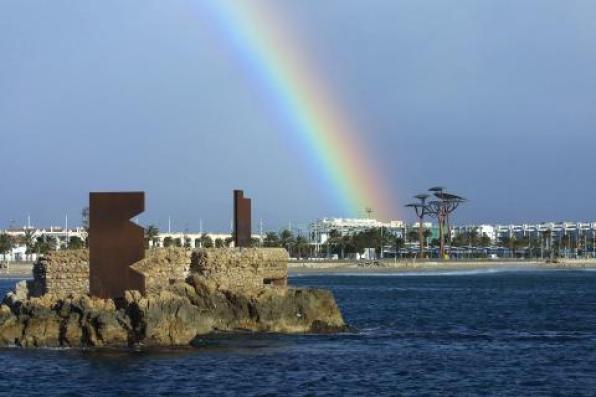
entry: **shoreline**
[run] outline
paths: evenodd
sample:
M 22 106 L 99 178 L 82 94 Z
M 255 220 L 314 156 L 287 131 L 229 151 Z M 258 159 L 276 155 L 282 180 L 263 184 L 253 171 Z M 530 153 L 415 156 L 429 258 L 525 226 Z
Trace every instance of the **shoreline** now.
M 490 270 L 569 270 L 596 269 L 596 260 L 569 260 L 558 263 L 548 263 L 540 261 L 455 261 L 434 262 L 430 261 L 418 262 L 386 262 L 377 264 L 361 262 L 327 262 L 315 263 L 311 262 L 289 263 L 288 270 L 289 275 L 304 274 L 330 274 L 353 273 L 384 273 L 388 274 L 418 272 L 448 272 Z

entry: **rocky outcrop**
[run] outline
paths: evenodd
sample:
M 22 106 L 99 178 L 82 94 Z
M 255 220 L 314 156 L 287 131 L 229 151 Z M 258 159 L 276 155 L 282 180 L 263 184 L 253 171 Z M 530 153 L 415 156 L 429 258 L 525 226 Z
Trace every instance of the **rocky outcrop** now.
M 331 293 L 327 291 L 307 289 L 279 288 L 262 288 L 250 290 L 226 290 L 217 285 L 215 281 L 198 274 L 193 274 L 187 281 L 177 282 L 157 292 L 143 296 L 135 291 L 127 291 L 124 298 L 115 300 L 94 298 L 82 294 L 66 296 L 47 294 L 40 297 L 30 297 L 25 283 L 19 283 L 14 292 L 8 293 L 0 307 L 0 345 L 5 346 L 13 345 L 26 347 L 69 346 L 171 346 L 191 344 L 198 336 L 216 332 L 233 332 L 237 331 L 290 333 L 335 332 L 345 329 L 345 324 Z

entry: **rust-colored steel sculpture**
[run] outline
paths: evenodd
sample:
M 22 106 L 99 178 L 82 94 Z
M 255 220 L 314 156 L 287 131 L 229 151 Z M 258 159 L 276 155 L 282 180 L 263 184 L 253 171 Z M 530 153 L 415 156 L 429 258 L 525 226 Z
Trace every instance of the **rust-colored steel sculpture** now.
M 234 229 L 235 247 L 251 247 L 251 201 L 249 198 L 245 198 L 242 190 L 234 190 Z
M 91 295 L 103 298 L 123 297 L 126 290 L 135 290 L 145 293 L 145 280 L 143 275 L 129 267 L 145 257 L 144 235 L 144 229 L 129 220 L 144 211 L 144 192 L 111 192 L 109 193 L 90 193 L 89 228 L 90 274 L 89 278 Z

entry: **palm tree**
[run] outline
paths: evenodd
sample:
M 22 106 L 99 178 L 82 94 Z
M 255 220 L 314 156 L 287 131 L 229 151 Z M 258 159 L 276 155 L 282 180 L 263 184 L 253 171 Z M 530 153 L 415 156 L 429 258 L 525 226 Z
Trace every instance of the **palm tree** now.
M 200 238 L 200 243 L 201 247 L 206 248 L 212 248 L 213 246 L 213 241 L 211 237 L 205 233 L 203 233 Z
M 404 242 L 403 238 L 399 237 L 396 237 L 392 242 L 392 244 L 395 249 L 395 257 L 397 257 L 398 253 L 403 247 L 404 246 Z
M 473 246 L 477 245 L 478 237 L 478 230 L 474 228 L 475 229 L 469 230 L 466 234 L 467 240 L 467 244 L 471 246 Z
M 145 228 L 145 245 L 148 249 L 149 247 L 149 242 L 151 242 L 151 247 L 155 247 L 157 241 L 157 237 L 159 234 L 159 230 L 157 226 L 155 225 L 150 225 Z
M 264 246 L 267 247 L 271 248 L 276 247 L 280 247 L 280 240 L 278 235 L 274 232 L 267 232 L 265 236 L 263 243 Z
M 31 229 L 26 228 L 23 236 L 19 238 L 19 243 L 25 245 L 26 249 L 26 257 L 28 261 L 33 250 L 34 242 L 34 231 Z
M 294 237 L 293 233 L 289 230 L 285 229 L 287 230 L 283 230 L 280 234 L 281 245 L 289 251 L 287 252 L 291 252 L 291 248 L 294 243 Z
M 515 255 L 513 245 L 514 245 L 513 240 L 510 236 L 502 236 L 500 239 L 500 243 L 502 247 L 507 248 L 509 248 L 511 252 L 512 257 L 513 256 Z
M 295 243 L 295 247 L 297 255 L 295 256 L 298 258 L 302 258 L 306 252 L 307 255 L 309 246 L 308 242 L 305 237 L 300 235 L 296 237 Z

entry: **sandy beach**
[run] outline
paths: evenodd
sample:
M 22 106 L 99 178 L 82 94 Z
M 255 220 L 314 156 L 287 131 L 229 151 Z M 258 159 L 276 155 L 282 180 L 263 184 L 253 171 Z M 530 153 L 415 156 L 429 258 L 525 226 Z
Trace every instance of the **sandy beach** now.
M 7 268 L 0 268 L 0 279 L 25 278 L 32 278 L 32 272 L 33 264 L 29 262 L 9 262 Z
M 340 261 L 330 262 L 290 262 L 289 267 L 289 274 L 306 273 L 318 274 L 361 273 L 394 273 L 417 272 L 448 272 L 453 271 L 498 270 L 535 270 L 556 269 L 567 270 L 591 268 L 596 268 L 596 260 L 592 259 L 585 260 L 568 260 L 557 263 L 548 263 L 541 261 L 520 260 L 512 261 L 491 260 L 473 261 L 426 261 L 370 262 L 359 261 L 349 262 Z

